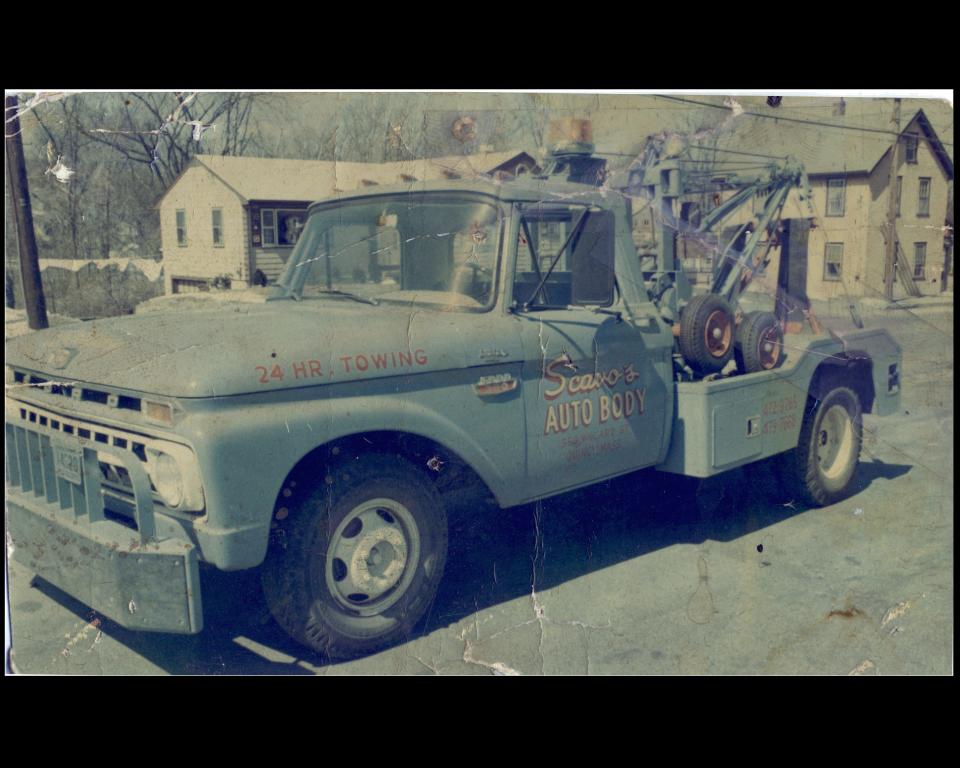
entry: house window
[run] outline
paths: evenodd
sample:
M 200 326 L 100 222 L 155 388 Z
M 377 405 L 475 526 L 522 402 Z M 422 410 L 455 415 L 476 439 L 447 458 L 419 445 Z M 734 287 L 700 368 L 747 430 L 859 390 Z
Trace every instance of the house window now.
M 914 134 L 909 134 L 905 136 L 905 161 L 909 164 L 916 164 L 918 161 L 917 157 L 918 153 L 918 137 Z
M 262 242 L 263 246 L 276 245 L 276 210 L 261 210 L 261 222 Z
M 915 280 L 925 278 L 926 254 L 926 242 L 918 242 L 914 244 L 914 259 L 913 276 Z
M 212 209 L 212 235 L 213 245 L 221 247 L 223 246 L 223 234 L 222 213 L 222 209 Z
M 261 233 L 263 246 L 294 246 L 304 225 L 305 211 L 274 209 L 261 209 Z
M 837 281 L 841 280 L 842 270 L 843 248 L 843 243 L 827 243 L 825 256 L 824 281 Z
M 845 179 L 830 179 L 827 183 L 827 216 L 843 216 L 845 207 Z
M 900 217 L 901 215 L 902 187 L 903 177 L 898 175 L 896 183 L 896 216 Z
M 917 217 L 928 217 L 930 214 L 930 200 L 931 178 L 919 178 L 918 204 Z
M 176 224 L 177 242 L 178 246 L 186 246 L 187 244 L 185 210 L 176 210 Z

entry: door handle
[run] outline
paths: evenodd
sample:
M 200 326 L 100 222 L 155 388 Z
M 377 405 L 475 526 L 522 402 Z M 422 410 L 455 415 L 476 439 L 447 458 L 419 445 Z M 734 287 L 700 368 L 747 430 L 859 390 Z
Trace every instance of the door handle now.
M 480 397 L 491 397 L 514 391 L 518 385 L 518 380 L 510 374 L 507 373 L 481 377 L 473 387 L 475 394 Z

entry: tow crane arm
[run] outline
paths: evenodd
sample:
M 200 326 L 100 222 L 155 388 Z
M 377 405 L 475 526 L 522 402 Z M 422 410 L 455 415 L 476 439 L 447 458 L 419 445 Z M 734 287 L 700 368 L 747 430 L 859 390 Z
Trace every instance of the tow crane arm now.
M 679 349 L 675 357 L 680 375 L 708 375 L 720 372 L 733 357 L 735 339 L 759 337 L 763 352 L 779 349 L 783 332 L 773 315 L 753 316 L 744 320 L 749 328 L 740 327 L 742 314 L 735 311 L 742 293 L 769 261 L 771 249 L 778 244 L 779 223 L 790 192 L 797 187 L 813 218 L 810 187 L 802 165 L 791 157 L 776 161 L 768 157 L 747 167 L 758 169 L 748 177 L 722 171 L 733 161 L 716 161 L 712 164 L 697 161 L 694 151 L 708 148 L 689 146 L 680 136 L 650 138 L 639 161 L 627 170 L 626 184 L 617 185 L 630 197 L 648 200 L 652 211 L 657 241 L 653 270 L 644 269 L 651 295 L 665 321 L 672 322 Z M 695 235 L 710 232 L 747 202 L 763 195 L 763 208 L 742 225 L 722 251 L 707 294 L 695 295 L 676 254 L 676 235 L 679 231 Z M 709 211 L 700 211 L 699 220 L 693 223 L 694 216 L 684 215 L 683 197 L 711 193 L 717 205 Z M 748 371 L 777 365 L 778 353 L 739 366 Z M 726 200 L 720 199 L 724 191 L 734 191 Z M 733 152 L 754 157 L 751 153 Z
M 778 242 L 774 235 L 789 193 L 794 186 L 800 186 L 800 199 L 809 203 L 809 185 L 801 167 L 791 161 L 781 168 L 773 169 L 766 180 L 758 180 L 748 184 L 727 201 L 727 207 L 723 203 L 705 216 L 698 231 L 706 231 L 725 218 L 757 193 L 768 191 L 763 210 L 743 225 L 721 254 L 720 263 L 711 285 L 710 292 L 721 296 L 734 305 L 754 277 L 768 262 L 770 249 Z M 742 235 L 750 231 L 742 251 L 736 253 L 735 246 Z
M 783 333 L 780 321 L 771 313 L 750 313 L 749 318 L 736 310 L 742 292 L 769 261 L 771 249 L 779 243 L 779 224 L 788 195 L 795 186 L 813 218 L 809 183 L 801 164 L 790 158 L 776 158 L 743 151 L 689 144 L 681 135 L 648 137 L 640 158 L 627 169 L 608 175 L 605 161 L 592 155 L 594 150 L 587 121 L 572 120 L 569 140 L 555 148 L 547 165 L 548 175 L 563 175 L 570 182 L 614 187 L 627 198 L 627 212 L 632 217 L 634 199 L 646 200 L 653 216 L 657 253 L 641 255 L 646 261 L 641 267 L 650 297 L 663 320 L 671 324 L 678 344 L 674 358 L 679 377 L 720 374 L 738 349 L 757 347 L 757 354 L 738 358 L 738 370 L 745 372 L 777 366 Z M 695 295 L 677 256 L 677 233 L 702 234 L 712 230 L 744 204 L 764 194 L 763 209 L 741 226 L 732 240 L 724 248 L 707 294 Z M 710 193 L 717 205 L 691 224 L 696 205 L 683 205 L 683 198 Z M 696 155 L 696 151 L 735 155 L 738 160 L 710 160 Z M 752 171 L 744 178 L 732 171 Z M 727 200 L 721 200 L 724 192 L 734 191 Z
M 682 268 L 677 259 L 674 234 L 683 231 L 695 234 L 711 232 L 723 221 L 759 194 L 766 192 L 763 209 L 744 224 L 723 251 L 710 287 L 711 292 L 734 304 L 753 278 L 769 260 L 769 251 L 777 243 L 774 234 L 790 191 L 798 186 L 800 200 L 810 204 L 811 193 L 808 180 L 800 163 L 790 158 L 781 163 L 772 163 L 751 179 L 720 172 L 709 180 L 715 191 L 735 189 L 735 193 L 709 211 L 702 213 L 698 224 L 694 227 L 679 217 L 681 197 L 704 192 L 703 181 L 689 172 L 685 145 L 677 136 L 665 141 L 656 138 L 649 141 L 640 161 L 629 169 L 625 191 L 629 196 L 649 199 L 657 231 L 657 250 L 654 273 L 663 284 L 663 276 L 668 275 L 677 290 L 659 290 L 654 292 L 668 303 L 678 302 L 678 306 L 663 306 L 669 316 L 680 310 L 692 291 L 686 286 Z M 741 251 L 735 248 L 745 233 L 749 233 Z

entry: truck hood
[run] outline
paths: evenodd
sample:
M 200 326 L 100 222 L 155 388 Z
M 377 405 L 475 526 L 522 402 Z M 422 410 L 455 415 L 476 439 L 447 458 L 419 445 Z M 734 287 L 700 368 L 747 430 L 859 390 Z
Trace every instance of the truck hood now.
M 466 366 L 466 358 L 455 327 L 464 314 L 400 305 L 366 305 L 343 298 L 330 297 L 300 301 L 220 301 L 211 306 L 73 323 L 29 334 L 6 342 L 7 364 L 43 374 L 47 379 L 93 384 L 136 392 L 188 398 L 222 396 L 412 374 Z

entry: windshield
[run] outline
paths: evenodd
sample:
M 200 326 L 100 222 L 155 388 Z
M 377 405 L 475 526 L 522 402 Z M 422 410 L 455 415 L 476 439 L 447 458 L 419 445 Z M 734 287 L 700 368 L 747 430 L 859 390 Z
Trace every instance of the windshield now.
M 403 194 L 323 207 L 312 212 L 278 284 L 300 298 L 349 295 L 367 300 L 433 304 L 452 309 L 474 310 L 491 308 L 495 298 L 495 281 L 502 217 L 498 206 L 472 197 L 431 196 Z

